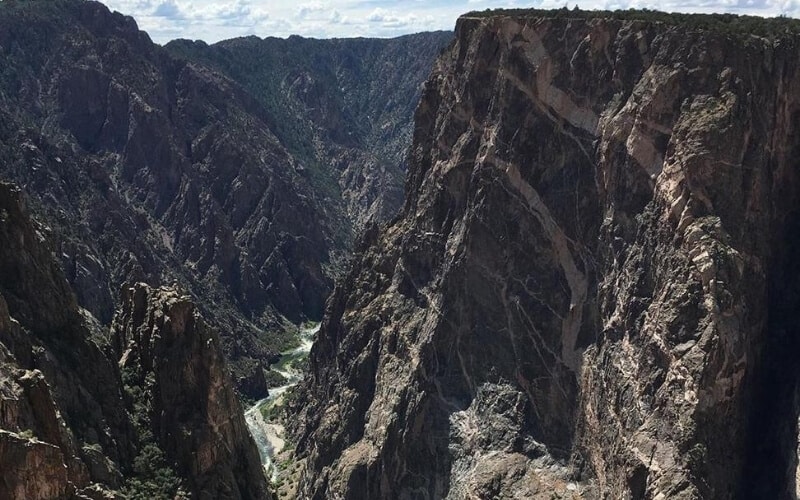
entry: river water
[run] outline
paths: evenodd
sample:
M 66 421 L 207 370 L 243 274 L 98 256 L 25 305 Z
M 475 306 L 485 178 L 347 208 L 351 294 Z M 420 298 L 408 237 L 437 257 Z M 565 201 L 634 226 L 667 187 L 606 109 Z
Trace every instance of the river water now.
M 245 412 L 245 420 L 258 448 L 261 460 L 266 473 L 273 481 L 277 480 L 278 469 L 274 459 L 284 446 L 284 427 L 279 423 L 267 421 L 262 414 L 262 408 L 271 408 L 280 405 L 285 392 L 302 380 L 304 375 L 303 366 L 310 352 L 314 336 L 320 327 L 316 326 L 302 329 L 300 333 L 300 345 L 296 348 L 281 353 L 281 359 L 271 368 L 283 376 L 286 380 L 286 385 L 269 389 L 269 396 L 257 402 Z

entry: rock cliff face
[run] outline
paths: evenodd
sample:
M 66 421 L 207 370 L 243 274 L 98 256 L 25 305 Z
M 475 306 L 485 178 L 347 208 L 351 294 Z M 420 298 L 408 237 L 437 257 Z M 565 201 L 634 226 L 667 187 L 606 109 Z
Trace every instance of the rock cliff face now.
M 285 344 L 294 323 L 320 318 L 335 275 L 351 245 L 352 226 L 395 211 L 400 202 L 398 156 L 409 145 L 412 109 L 436 51 L 433 45 L 424 54 L 411 53 L 427 43 L 392 45 L 405 58 L 393 68 L 395 91 L 382 94 L 392 119 L 400 117 L 399 132 L 366 124 L 366 111 L 345 122 L 334 119 L 354 103 L 336 102 L 314 114 L 310 111 L 340 81 L 328 69 L 313 78 L 306 72 L 295 72 L 280 93 L 264 95 L 239 73 L 232 73 L 241 83 L 198 62 L 172 56 L 140 32 L 132 19 L 110 11 L 101 4 L 84 0 L 10 1 L 0 3 L 0 176 L 21 185 L 31 196 L 31 210 L 51 227 L 63 268 L 80 304 L 106 326 L 110 323 L 122 284 L 143 281 L 155 286 L 178 283 L 188 291 L 213 326 L 222 332 L 223 349 L 231 360 L 240 390 L 255 398 L 267 392 L 262 368 Z M 369 97 L 380 92 L 378 81 L 386 75 L 377 71 L 343 75 L 370 90 Z M 232 62 L 250 54 L 244 42 L 227 47 Z M 359 130 L 357 139 L 329 137 L 338 128 Z M 270 65 L 284 62 L 264 56 L 258 70 L 278 74 Z M 340 58 L 359 58 L 353 49 L 341 49 Z M 365 151 L 378 143 L 387 145 L 372 156 Z M 303 118 L 288 119 L 303 102 Z M 319 42 L 313 51 L 333 44 Z M 378 161 L 384 151 L 391 151 L 386 160 Z
M 403 212 L 386 230 L 367 232 L 352 269 L 330 299 L 323 326 L 311 354 L 311 373 L 303 388 L 304 418 L 294 426 L 298 455 L 306 463 L 301 489 L 303 498 L 560 498 L 794 498 L 797 442 L 797 382 L 799 270 L 796 258 L 800 201 L 800 72 L 797 27 L 782 21 L 762 21 L 772 36 L 750 36 L 736 18 L 693 17 L 648 19 L 519 12 L 460 18 L 454 43 L 439 59 L 418 106 Z
M 0 461 L 4 470 L 0 493 L 3 498 L 65 498 L 97 481 L 112 489 L 121 485 L 118 466 L 131 460 L 135 445 L 135 437 L 124 404 L 116 364 L 105 355 L 92 340 L 61 271 L 52 257 L 43 232 L 47 229 L 28 220 L 20 190 L 3 182 L 0 187 L 0 345 L 0 433 L 2 440 Z M 104 460 L 97 461 L 95 455 L 104 456 Z
M 167 457 L 178 464 L 178 472 L 189 480 L 191 490 L 201 492 L 207 498 L 268 498 L 268 494 L 258 452 L 248 432 L 241 407 L 223 361 L 218 337 L 205 323 L 190 300 L 167 288 L 154 290 L 143 283 L 125 290 L 121 310 L 115 318 L 112 334 L 116 352 L 121 352 L 120 363 L 126 381 L 134 386 L 147 387 L 149 392 L 140 396 L 138 401 L 149 414 L 135 416 L 147 423 Z
M 181 490 L 201 498 L 203 494 L 233 498 L 270 498 L 255 446 L 244 426 L 243 416 L 222 360 L 218 338 L 202 323 L 187 300 L 165 290 L 154 292 L 137 286 L 117 319 L 116 343 L 125 348 L 123 381 L 107 331 L 92 321 L 94 317 L 77 306 L 75 297 L 52 254 L 46 226 L 29 220 L 20 189 L 0 182 L 0 467 L 3 471 L 0 497 L 16 499 L 115 498 L 115 491 L 141 495 L 174 494 Z M 163 484 L 164 477 L 140 477 L 142 470 L 152 470 L 156 464 L 141 463 L 164 455 L 162 475 L 177 463 L 174 484 Z M 147 357 L 135 356 L 136 335 L 149 334 Z M 141 411 L 141 401 L 152 401 L 156 415 Z M 154 322 L 148 328 L 136 323 L 146 317 Z M 158 436 L 158 442 L 148 438 L 149 433 Z

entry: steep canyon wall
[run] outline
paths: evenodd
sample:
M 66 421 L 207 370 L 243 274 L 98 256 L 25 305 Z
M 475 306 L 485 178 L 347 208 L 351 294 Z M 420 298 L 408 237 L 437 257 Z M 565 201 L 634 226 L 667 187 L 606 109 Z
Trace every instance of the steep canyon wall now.
M 304 420 L 295 427 L 299 455 L 305 460 L 304 495 L 310 498 L 547 498 L 556 493 L 575 498 L 793 498 L 795 486 L 798 272 L 796 263 L 800 81 L 797 56 L 800 38 L 777 21 L 765 35 L 725 20 L 688 16 L 679 20 L 518 12 L 461 17 L 453 44 L 438 61 L 418 107 L 403 212 L 388 228 L 366 234 L 352 269 L 329 301 L 326 317 L 312 353 Z

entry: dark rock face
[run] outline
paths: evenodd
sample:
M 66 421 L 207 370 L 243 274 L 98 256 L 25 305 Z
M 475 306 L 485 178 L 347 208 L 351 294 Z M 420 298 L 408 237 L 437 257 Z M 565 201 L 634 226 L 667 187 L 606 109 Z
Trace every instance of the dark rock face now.
M 227 372 L 216 333 L 209 329 L 189 299 L 167 288 L 154 290 L 142 283 L 125 290 L 121 311 L 116 317 L 112 328 L 113 342 L 121 353 L 120 367 L 143 386 L 150 376 L 152 381 L 151 418 L 152 431 L 162 448 L 179 465 L 178 471 L 189 480 L 191 489 L 209 498 L 269 498 L 263 472 L 255 445 L 247 429 L 241 407 Z
M 0 182 L 0 327 L 0 400 L 4 471 L 14 471 L 4 475 L 4 487 L 11 498 L 53 498 L 74 493 L 105 476 L 104 485 L 113 488 L 120 485 L 119 464 L 126 464 L 132 459 L 135 438 L 123 400 L 116 363 L 107 357 L 93 341 L 76 305 L 75 299 L 51 254 L 43 232 L 45 228 L 29 221 L 19 188 Z M 115 463 L 101 471 L 89 468 L 90 459 L 84 445 L 95 446 Z M 32 480 L 32 474 L 39 474 L 40 484 Z M 40 473 L 28 466 L 41 465 Z
M 323 326 L 311 354 L 311 373 L 303 388 L 305 416 L 293 428 L 306 469 L 301 488 L 303 498 L 550 498 L 555 492 L 566 498 L 794 498 L 797 442 L 797 315 L 798 269 L 793 257 L 797 239 L 800 73 L 795 59 L 800 38 L 789 34 L 769 39 L 660 22 L 610 19 L 573 19 L 519 15 L 461 18 L 453 45 L 439 59 L 418 106 L 403 214 L 385 230 L 367 232 L 352 269 L 330 299 Z
M 63 498 L 109 498 L 111 490 L 127 490 L 126 480 L 134 473 L 144 445 L 141 429 L 131 419 L 136 410 L 129 397 L 132 390 L 154 402 L 161 418 L 149 431 L 158 435 L 167 458 L 179 465 L 179 478 L 187 483 L 187 490 L 195 495 L 234 498 L 270 498 L 257 451 L 245 427 L 242 412 L 223 361 L 217 336 L 209 330 L 186 299 L 164 289 L 154 292 L 138 286 L 116 320 L 115 342 L 126 349 L 121 365 L 137 364 L 138 374 L 149 369 L 155 376 L 155 385 L 128 376 L 124 385 L 114 353 L 107 332 L 84 310 L 79 309 L 45 234 L 48 228 L 29 219 L 19 188 L 0 182 L 0 465 L 3 471 L 0 492 L 2 498 L 48 499 Z M 139 335 L 148 334 L 148 358 L 132 355 Z M 146 317 L 153 321 L 149 329 L 135 322 Z M 133 302 L 137 297 L 150 314 L 149 318 Z

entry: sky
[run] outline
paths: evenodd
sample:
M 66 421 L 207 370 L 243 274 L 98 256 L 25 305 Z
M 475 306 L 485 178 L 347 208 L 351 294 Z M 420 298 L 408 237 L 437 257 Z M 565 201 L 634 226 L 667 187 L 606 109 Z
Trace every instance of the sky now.
M 582 9 L 648 8 L 674 12 L 728 12 L 766 16 L 788 15 L 794 17 L 800 16 L 800 0 L 535 0 L 531 1 L 505 0 L 269 0 L 102 0 L 109 8 L 134 17 L 140 28 L 148 32 L 155 42 L 163 44 L 175 38 L 199 39 L 211 43 L 224 39 L 250 35 L 286 37 L 293 34 L 318 38 L 347 37 L 392 37 L 415 32 L 437 30 L 452 30 L 459 15 L 470 11 L 491 8 L 557 8 L 577 5 Z

